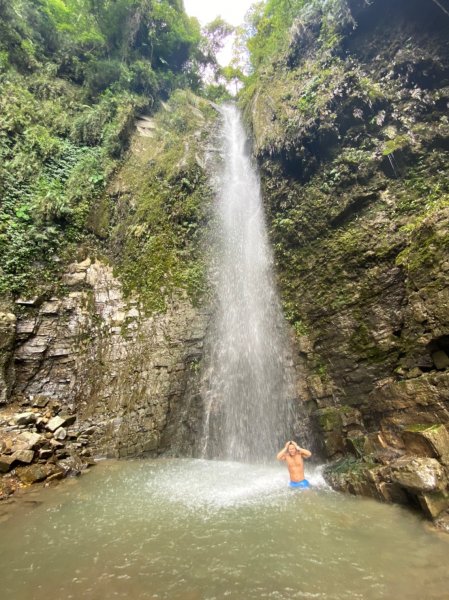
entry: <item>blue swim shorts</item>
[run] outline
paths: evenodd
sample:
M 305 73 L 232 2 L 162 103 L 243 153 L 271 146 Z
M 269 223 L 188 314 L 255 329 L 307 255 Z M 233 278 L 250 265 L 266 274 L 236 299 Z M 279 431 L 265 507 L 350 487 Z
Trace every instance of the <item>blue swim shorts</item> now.
M 298 482 L 290 481 L 289 485 L 291 488 L 308 489 L 311 487 L 311 486 L 308 480 L 306 479 L 303 480 Z

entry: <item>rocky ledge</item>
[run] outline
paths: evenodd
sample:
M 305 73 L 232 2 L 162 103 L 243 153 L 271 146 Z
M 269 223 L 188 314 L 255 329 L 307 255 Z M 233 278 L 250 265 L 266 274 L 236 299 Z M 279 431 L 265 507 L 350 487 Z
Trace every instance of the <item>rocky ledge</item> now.
M 325 478 L 334 489 L 383 501 L 401 504 L 419 509 L 439 528 L 449 534 L 449 434 L 446 426 L 441 424 L 431 425 L 426 424 L 409 426 L 402 431 L 401 442 L 393 445 L 381 431 L 368 434 L 354 432 L 348 439 L 352 447 L 352 454 L 331 463 L 325 470 Z

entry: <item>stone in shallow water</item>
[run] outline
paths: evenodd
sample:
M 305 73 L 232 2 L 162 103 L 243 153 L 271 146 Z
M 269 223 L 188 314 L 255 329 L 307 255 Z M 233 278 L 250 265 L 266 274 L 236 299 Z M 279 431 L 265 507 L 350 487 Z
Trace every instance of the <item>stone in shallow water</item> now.
M 410 501 L 403 488 L 401 488 L 398 484 L 385 482 L 381 482 L 376 486 L 379 492 L 381 497 L 388 502 L 391 502 L 397 504 L 408 505 Z
M 437 520 L 435 521 L 435 525 L 440 529 L 441 529 L 446 532 L 449 533 L 449 511 L 446 511 L 446 512 L 439 516 Z
M 39 465 L 35 464 L 21 469 L 17 469 L 17 473 L 19 478 L 22 483 L 26 484 L 30 484 L 42 481 L 57 471 L 57 468 L 53 465 Z
M 87 466 L 85 462 L 77 455 L 73 454 L 64 459 L 59 461 L 58 464 L 65 472 L 66 476 L 78 476 L 82 470 L 85 470 Z
M 444 492 L 432 492 L 428 493 L 422 494 L 418 496 L 420 504 L 425 514 L 429 517 L 434 518 L 438 517 L 441 513 L 449 508 L 449 495 Z
M 426 458 L 410 457 L 406 456 L 398 459 L 391 464 L 391 475 L 392 481 L 407 489 L 416 492 L 424 492 L 441 491 L 445 489 L 448 483 L 443 466 L 435 458 Z

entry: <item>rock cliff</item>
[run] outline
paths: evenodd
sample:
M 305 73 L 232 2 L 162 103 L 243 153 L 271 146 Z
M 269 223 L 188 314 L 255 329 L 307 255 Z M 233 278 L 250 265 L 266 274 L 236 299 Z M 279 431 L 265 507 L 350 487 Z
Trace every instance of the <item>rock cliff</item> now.
M 19 298 L 3 306 L 0 317 L 0 470 L 7 473 L 0 492 L 9 493 L 19 484 L 54 478 L 88 467 L 95 456 L 124 457 L 163 452 L 193 454 L 202 413 L 199 398 L 199 367 L 208 315 L 204 277 L 204 246 L 202 242 L 211 195 L 207 170 L 207 140 L 217 114 L 209 103 L 180 91 L 155 117 L 139 119 L 129 154 L 98 205 L 90 223 L 97 241 L 79 247 L 79 257 L 67 266 L 61 280 L 37 296 Z
M 449 15 L 445 4 L 424 0 L 351 0 L 307 3 L 289 29 L 289 42 L 271 63 L 261 65 L 243 96 L 244 110 L 254 138 L 254 150 L 261 167 L 264 192 L 286 314 L 297 333 L 302 375 L 305 381 L 304 400 L 308 402 L 316 427 L 317 442 L 327 459 L 342 459 L 339 470 L 357 472 L 358 492 L 378 497 L 383 496 L 368 470 L 409 453 L 424 457 L 416 445 L 413 452 L 406 440 L 409 428 L 449 424 L 449 284 L 448 280 L 449 154 Z M 431 489 L 447 492 L 447 471 L 436 451 L 423 455 L 443 464 L 444 484 Z M 341 475 L 337 487 L 354 490 Z M 404 484 L 409 499 L 421 493 Z M 440 513 L 448 504 L 446 499 L 439 504 Z M 384 473 L 384 483 L 394 481 Z

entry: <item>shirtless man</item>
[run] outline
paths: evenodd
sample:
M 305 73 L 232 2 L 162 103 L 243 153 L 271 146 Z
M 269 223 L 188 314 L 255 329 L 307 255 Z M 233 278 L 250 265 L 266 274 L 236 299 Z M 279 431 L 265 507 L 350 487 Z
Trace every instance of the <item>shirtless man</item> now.
M 305 489 L 310 487 L 310 483 L 304 478 L 304 467 L 303 458 L 309 458 L 312 454 L 310 451 L 299 447 L 294 441 L 288 441 L 283 449 L 278 453 L 277 458 L 279 460 L 286 461 L 290 476 L 290 487 L 297 488 L 301 488 Z

